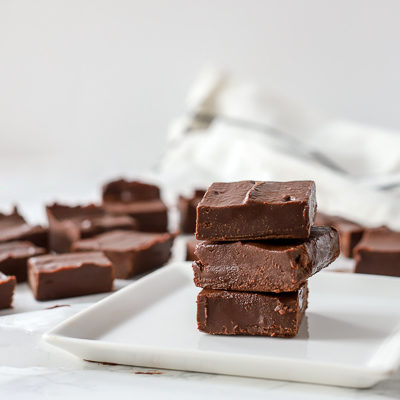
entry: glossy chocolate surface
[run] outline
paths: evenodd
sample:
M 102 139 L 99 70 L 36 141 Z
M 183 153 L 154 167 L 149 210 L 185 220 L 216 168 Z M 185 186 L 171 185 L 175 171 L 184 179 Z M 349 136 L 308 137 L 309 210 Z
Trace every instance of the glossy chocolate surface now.
M 30 286 L 34 295 L 37 300 L 46 300 L 72 297 L 111 291 L 113 287 L 113 271 L 111 262 L 100 252 L 82 252 L 80 253 L 71 253 L 55 255 L 46 255 L 30 258 L 28 261 L 28 278 Z
M 116 229 L 132 230 L 138 227 L 137 221 L 130 216 L 126 215 L 114 215 L 107 213 L 104 208 L 93 204 L 82 206 L 67 206 L 56 203 L 46 208 L 49 224 L 49 238 L 51 250 L 61 253 L 69 252 L 73 242 L 82 238 L 86 238 L 94 236 L 98 234 Z
M 104 202 L 123 202 L 127 203 L 154 200 L 160 199 L 160 190 L 158 186 L 138 181 L 128 181 L 124 179 L 118 179 L 108 183 L 103 186 L 102 196 Z
M 151 232 L 166 232 L 168 228 L 168 210 L 166 206 L 162 201 L 160 195 L 160 189 L 155 185 L 137 181 L 128 181 L 122 179 L 110 182 L 104 186 L 102 195 L 104 208 L 109 212 L 116 215 L 125 214 L 132 216 L 138 222 L 140 231 Z
M 0 243 L 0 271 L 6 275 L 10 275 L 15 276 L 18 282 L 26 281 L 27 277 L 27 262 L 28 258 L 46 253 L 46 249 L 38 247 L 31 243 L 26 241 L 14 241 L 12 242 Z
M 385 227 L 370 229 L 366 229 L 364 234 L 361 240 L 354 250 L 355 265 L 355 272 L 360 273 L 394 276 L 400 277 L 400 232 L 393 231 Z
M 354 222 L 341 217 L 328 215 L 320 212 L 317 212 L 314 225 L 319 226 L 330 226 L 334 228 L 338 231 L 339 235 L 340 249 L 342 254 L 347 257 L 352 257 L 354 248 L 360 241 L 364 231 L 364 227 Z
M 303 316 L 307 307 L 307 301 L 308 293 L 307 284 L 303 284 L 299 291 L 279 294 L 263 293 L 255 293 L 219 290 L 203 289 L 199 294 L 197 300 L 197 315 L 198 329 L 209 334 L 226 335 L 255 335 L 285 337 L 291 337 L 297 334 Z
M 197 217 L 196 238 L 200 240 L 221 241 L 267 239 L 277 238 L 294 239 L 308 239 L 316 210 L 315 185 L 313 181 L 270 182 L 242 181 L 227 183 L 213 183 L 209 188 L 197 208 Z
M 125 279 L 152 270 L 165 264 L 169 259 L 171 255 L 171 250 L 175 235 L 170 233 L 152 233 L 133 231 L 113 231 L 88 239 L 81 240 L 73 244 L 74 251 L 102 251 L 112 262 L 116 279 L 117 278 Z
M 339 244 L 337 231 L 329 227 L 312 227 L 310 238 L 305 241 L 244 241 L 220 243 L 212 242 L 202 242 L 197 245 L 195 252 L 198 260 L 193 263 L 194 281 L 196 285 L 203 288 L 261 292 L 288 292 L 297 290 L 313 275 L 327 266 L 339 256 Z

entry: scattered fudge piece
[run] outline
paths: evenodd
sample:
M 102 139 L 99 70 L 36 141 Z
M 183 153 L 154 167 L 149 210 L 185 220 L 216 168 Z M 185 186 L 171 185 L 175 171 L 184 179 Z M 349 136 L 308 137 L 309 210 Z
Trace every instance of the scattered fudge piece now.
M 298 290 L 310 277 L 333 262 L 339 256 L 339 241 L 337 231 L 330 227 L 312 227 L 310 237 L 305 241 L 294 240 L 290 241 L 243 241 L 221 243 L 217 242 L 200 242 L 197 246 L 195 252 L 197 259 L 193 264 L 194 278 L 195 285 L 203 288 L 258 292 L 289 292 Z
M 186 240 L 186 261 L 195 261 L 198 259 L 196 255 L 195 254 L 195 249 L 197 244 L 202 242 L 194 238 L 193 238 Z
M 258 335 L 284 337 L 291 337 L 297 334 L 303 316 L 307 307 L 308 291 L 306 282 L 298 291 L 282 293 L 256 293 L 233 291 L 203 289 L 199 294 L 197 300 L 197 315 L 198 329 L 209 334 L 232 335 Z
M 116 229 L 132 230 L 138 227 L 137 222 L 131 217 L 127 215 L 121 215 L 117 216 L 107 213 L 104 208 L 93 204 L 82 206 L 76 206 L 72 207 L 55 203 L 46 207 L 49 225 L 49 239 L 50 249 L 59 253 L 71 252 L 72 242 L 85 238 L 92 237 L 98 234 Z
M 100 252 L 82 252 L 78 253 L 70 253 L 55 255 L 46 255 L 30 258 L 28 261 L 28 280 L 34 296 L 37 300 L 48 300 L 79 296 L 112 291 L 113 287 L 113 270 L 111 262 Z
M 127 214 L 135 218 L 139 225 L 139 230 L 147 232 L 166 232 L 168 227 L 168 210 L 166 206 L 162 201 L 160 197 L 160 190 L 157 186 L 136 181 L 128 181 L 121 179 L 106 184 L 103 188 L 102 199 L 103 197 L 103 205 L 107 211 L 116 215 Z
M 3 309 L 10 308 L 12 305 L 13 296 L 16 285 L 16 280 L 15 276 L 8 276 L 0 272 L 0 309 Z
M 0 213 L 0 242 L 7 242 L 19 240 L 25 240 L 31 242 L 37 246 L 47 248 L 48 246 L 48 230 L 40 225 L 29 225 L 19 213 L 17 207 L 14 207 L 13 211 L 9 214 L 4 214 Z
M 17 282 L 22 282 L 27 280 L 27 262 L 28 258 L 46 253 L 45 249 L 36 246 L 30 242 L 24 241 L 11 241 L 13 242 L 0 243 L 0 272 L 7 275 L 12 275 L 16 277 Z
M 320 212 L 317 212 L 315 220 L 315 225 L 320 226 L 330 226 L 336 229 L 339 233 L 340 249 L 342 254 L 347 257 L 352 257 L 354 248 L 358 243 L 360 241 L 364 231 L 364 228 L 360 225 L 354 222 L 341 217 L 328 215 Z
M 209 188 L 197 208 L 197 217 L 196 238 L 200 240 L 221 241 L 267 239 L 277 238 L 282 239 L 305 239 L 309 237 L 310 229 L 313 224 L 316 208 L 315 185 L 314 181 L 270 182 L 242 181 L 229 183 L 213 183 Z
M 114 274 L 116 278 L 125 279 L 151 270 L 164 265 L 169 259 L 171 255 L 171 250 L 175 235 L 170 233 L 150 233 L 134 231 L 112 231 L 89 239 L 85 239 L 74 243 L 73 247 L 74 251 L 90 251 L 95 250 L 102 251 L 111 260 L 114 270 Z
M 178 207 L 180 215 L 180 227 L 181 233 L 190 234 L 195 233 L 196 227 L 196 212 L 197 206 L 203 197 L 206 191 L 202 190 L 196 189 L 191 197 L 185 197 L 181 195 L 178 200 Z
M 379 227 L 381 228 L 366 229 L 362 239 L 354 249 L 355 267 L 355 273 L 361 273 L 394 276 L 400 277 L 400 232 L 396 232 L 384 227 Z

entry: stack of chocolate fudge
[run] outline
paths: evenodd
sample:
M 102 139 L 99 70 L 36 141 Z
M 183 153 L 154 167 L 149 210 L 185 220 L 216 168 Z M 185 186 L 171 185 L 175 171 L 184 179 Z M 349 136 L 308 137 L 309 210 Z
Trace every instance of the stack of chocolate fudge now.
M 197 320 L 199 330 L 210 334 L 233 335 L 259 335 L 283 337 L 291 337 L 297 334 L 308 303 L 308 293 L 307 280 L 337 258 L 339 254 L 339 243 L 337 230 L 327 226 L 313 227 L 316 205 L 315 183 L 311 181 L 269 182 L 243 181 L 231 183 L 215 183 L 210 186 L 197 208 L 196 238 L 202 241 L 197 246 L 195 252 L 198 260 L 193 263 L 194 279 L 196 286 L 203 288 L 197 299 Z

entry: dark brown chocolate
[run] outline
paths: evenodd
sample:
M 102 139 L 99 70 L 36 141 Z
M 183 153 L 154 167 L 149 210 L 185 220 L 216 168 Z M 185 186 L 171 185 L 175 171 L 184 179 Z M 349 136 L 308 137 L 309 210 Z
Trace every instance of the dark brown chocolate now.
M 196 238 L 200 240 L 221 241 L 267 239 L 305 239 L 309 237 L 311 227 L 313 223 L 316 210 L 315 185 L 313 181 L 271 182 L 242 181 L 227 183 L 213 183 L 209 188 L 197 208 L 197 217 Z
M 4 274 L 0 272 L 0 309 L 2 309 L 11 308 L 12 304 L 14 291 L 16 286 L 16 280 L 15 276 L 7 276 Z
M 203 289 L 199 294 L 197 300 L 197 315 L 198 329 L 209 334 L 228 335 L 255 335 L 285 337 L 291 337 L 297 334 L 303 316 L 307 307 L 308 290 L 306 282 L 298 291 L 278 294 L 268 293 L 255 293 L 219 290 Z
M 71 253 L 56 255 L 46 255 L 30 258 L 28 261 L 28 280 L 34 296 L 37 300 L 45 300 L 58 299 L 111 291 L 113 288 L 113 270 L 111 262 L 100 252 L 82 252 L 78 253 Z
M 13 211 L 9 214 L 4 214 L 0 213 L 0 242 L 7 242 L 20 240 L 25 241 L 29 241 L 39 247 L 48 248 L 48 230 L 40 225 L 29 225 L 19 213 L 17 207 L 14 207 Z
M 118 215 L 123 214 L 127 214 L 135 218 L 139 225 L 139 230 L 147 232 L 166 232 L 168 228 L 168 210 L 166 206 L 162 201 L 160 197 L 160 190 L 157 186 L 136 181 L 128 181 L 121 179 L 116 181 L 110 182 L 103 187 L 103 205 L 105 209 L 111 213 Z
M 334 228 L 338 231 L 339 235 L 340 249 L 342 254 L 347 257 L 352 257 L 354 248 L 358 243 L 360 241 L 364 231 L 364 227 L 354 222 L 341 217 L 328 215 L 320 212 L 317 212 L 314 225 L 319 226 L 330 226 Z
M 12 275 L 16 277 L 17 282 L 24 282 L 27 278 L 27 260 L 31 257 L 41 255 L 46 253 L 46 249 L 38 247 L 31 243 L 26 241 L 14 241 L 12 242 L 0 243 L 0 272 L 6 275 Z
M 122 202 L 126 203 L 147 201 L 154 200 L 160 200 L 160 190 L 158 186 L 137 181 L 128 181 L 124 179 L 119 179 L 108 183 L 103 186 L 102 197 L 104 202 Z
M 203 197 L 206 191 L 197 189 L 191 197 L 179 196 L 178 203 L 178 207 L 180 215 L 180 229 L 181 233 L 190 234 L 195 233 L 196 227 L 196 212 L 197 206 Z
M 188 239 L 186 243 L 186 260 L 189 261 L 195 261 L 198 259 L 196 255 L 195 254 L 195 249 L 197 244 L 202 242 L 194 238 L 190 238 L 192 239 Z
M 393 231 L 385 227 L 380 228 L 366 229 L 364 234 L 361 240 L 354 250 L 355 266 L 355 272 L 359 273 L 370 274 L 384 275 L 400 277 L 400 232 Z
M 55 203 L 55 204 L 46 207 L 49 224 L 49 237 L 50 249 L 56 252 L 61 253 L 70 252 L 72 247 L 72 243 L 83 238 L 93 237 L 98 234 L 116 229 L 130 230 L 138 228 L 138 223 L 131 216 L 125 215 L 112 215 L 106 212 L 103 207 L 92 204 L 84 206 L 76 206 L 72 207 Z
M 153 200 L 153 201 L 129 203 L 103 203 L 106 210 L 111 213 L 116 215 L 127 214 L 133 217 L 137 222 L 141 231 L 146 232 L 166 232 L 168 227 L 168 210 L 165 204 L 160 200 Z
M 83 251 L 100 250 L 112 261 L 114 272 L 116 278 L 125 279 L 154 269 L 163 266 L 169 259 L 171 255 L 171 250 L 175 235 L 168 233 L 151 233 L 131 231 L 115 231 L 99 235 L 93 238 L 79 241 L 73 244 L 74 251 Z
M 312 227 L 310 238 L 305 241 L 255 241 L 216 243 L 218 242 L 202 242 L 197 245 L 195 252 L 198 260 L 193 263 L 194 281 L 197 286 L 204 288 L 259 292 L 289 292 L 298 290 L 310 277 L 327 266 L 339 256 L 339 244 L 337 231 L 330 227 Z

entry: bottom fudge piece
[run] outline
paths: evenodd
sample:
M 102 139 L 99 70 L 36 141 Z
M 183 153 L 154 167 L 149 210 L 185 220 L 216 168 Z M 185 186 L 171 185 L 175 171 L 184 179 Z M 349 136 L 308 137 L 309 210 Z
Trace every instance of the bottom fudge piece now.
M 69 253 L 58 255 L 46 255 L 30 258 L 28 261 L 28 280 L 34 296 L 38 300 L 45 300 L 65 298 L 91 294 L 111 291 L 113 288 L 113 271 L 111 262 L 100 252 L 82 252 L 80 253 Z
M 191 239 L 188 239 L 186 243 L 186 261 L 194 261 L 198 260 L 198 258 L 195 254 L 195 249 L 198 243 L 202 242 L 194 238 Z
M 318 212 L 315 220 L 314 225 L 319 226 L 330 226 L 337 230 L 339 234 L 340 248 L 341 253 L 346 257 L 353 257 L 353 251 L 355 247 L 361 239 L 364 232 L 364 227 L 354 222 L 341 217 L 328 215 Z
M 16 278 L 13 276 L 8 276 L 0 272 L 0 309 L 3 309 L 10 308 L 12 305 L 13 296 L 16 285 Z
M 1 272 L 7 275 L 12 275 L 16 277 L 17 282 L 24 282 L 27 278 L 27 262 L 28 258 L 46 253 L 45 249 L 36 246 L 30 242 L 24 241 L 14 241 L 12 242 L 0 243 L 0 272 Z
M 355 266 L 355 272 L 360 273 L 394 276 L 400 277 L 400 232 L 393 231 L 385 227 L 379 228 L 367 229 L 364 234 L 362 239 L 354 250 Z
M 209 334 L 232 335 L 254 335 L 284 337 L 294 337 L 298 332 L 301 321 L 307 307 L 308 290 L 306 282 L 298 291 L 277 294 L 271 293 L 255 293 L 231 291 L 204 289 L 199 293 L 197 300 L 197 315 L 198 329 Z
M 125 279 L 151 270 L 162 266 L 169 260 L 175 235 L 170 233 L 150 233 L 134 231 L 113 231 L 90 238 L 78 241 L 74 243 L 73 247 L 74 251 L 102 251 L 111 261 L 113 265 L 115 277 L 121 279 Z

